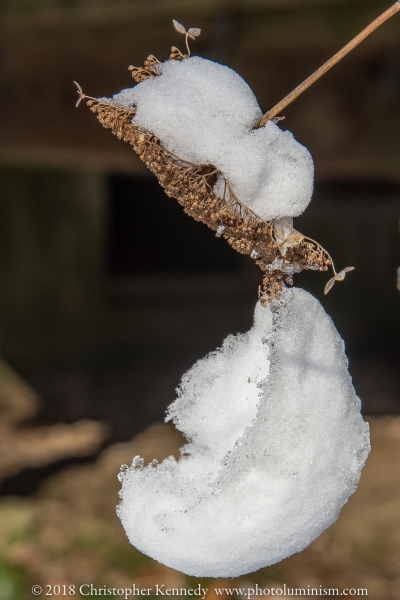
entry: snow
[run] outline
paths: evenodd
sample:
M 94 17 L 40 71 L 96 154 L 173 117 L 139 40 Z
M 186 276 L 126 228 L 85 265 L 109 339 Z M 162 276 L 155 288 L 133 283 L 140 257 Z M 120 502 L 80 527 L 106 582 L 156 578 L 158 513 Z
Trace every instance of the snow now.
M 183 377 L 176 400 L 168 407 L 167 416 L 188 438 L 178 462 L 171 456 L 160 464 L 154 461 L 145 467 L 140 457 L 134 457 L 131 468 L 124 466 L 119 475 L 122 487 L 118 513 L 131 543 L 147 555 L 181 572 L 200 577 L 235 577 L 275 563 L 306 547 L 337 518 L 340 510 L 355 489 L 369 450 L 369 433 L 360 413 L 360 403 L 351 384 L 342 340 L 320 304 L 303 289 L 284 289 L 280 298 L 265 306 L 257 303 L 253 328 L 246 334 L 228 337 L 220 348 L 195 364 Z M 261 129 L 254 129 L 262 114 L 253 93 L 240 76 L 229 68 L 197 57 L 179 61 L 167 61 L 159 67 L 160 74 L 114 96 L 112 102 L 137 111 L 132 122 L 141 130 L 157 136 L 163 147 L 187 162 L 214 165 L 221 173 L 213 191 L 222 196 L 225 177 L 240 201 L 266 220 L 281 219 L 273 224 L 283 258 L 291 242 L 292 229 L 281 223 L 301 214 L 311 200 L 313 185 L 313 162 L 307 150 L 271 121 Z M 268 268 L 278 268 L 291 275 L 299 269 L 278 257 Z M 216 235 L 224 233 L 221 225 Z
M 144 81 L 115 95 L 111 101 L 127 108 L 137 107 L 133 122 L 137 127 L 158 137 L 164 147 L 184 160 L 198 164 L 211 164 L 217 167 L 230 184 L 238 199 L 266 220 L 285 216 L 292 217 L 300 215 L 310 202 L 313 189 L 313 161 L 307 149 L 297 142 L 289 131 L 283 131 L 271 121 L 263 128 L 253 129 L 263 114 L 254 95 L 248 86 L 236 72 L 227 67 L 199 57 L 194 57 L 181 61 L 171 60 L 161 64 L 161 75 Z M 224 187 L 221 178 L 214 188 L 217 195 L 222 196 Z
M 162 462 L 143 467 L 140 457 L 135 457 L 132 466 L 121 471 L 119 478 L 122 483 L 121 502 L 118 513 L 131 543 L 144 553 L 167 565 L 190 575 L 209 577 L 238 576 L 277 562 L 307 546 L 336 519 L 343 505 L 354 491 L 369 450 L 368 426 L 360 416 L 360 402 L 355 393 L 348 372 L 343 343 L 332 322 L 316 299 L 302 289 L 284 290 L 280 299 L 265 307 L 257 303 L 253 328 L 248 333 L 227 338 L 221 348 L 195 364 L 184 376 L 175 401 L 169 407 L 167 417 L 186 435 L 188 442 L 179 461 L 171 457 Z

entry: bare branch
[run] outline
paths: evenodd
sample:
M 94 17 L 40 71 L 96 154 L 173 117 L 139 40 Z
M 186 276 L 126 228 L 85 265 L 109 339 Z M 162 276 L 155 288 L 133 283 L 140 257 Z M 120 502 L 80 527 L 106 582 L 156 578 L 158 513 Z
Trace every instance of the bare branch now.
M 359 34 L 316 71 L 297 87 L 264 115 L 256 126 L 259 128 L 265 126 L 268 121 L 273 119 L 301 94 L 323 75 L 335 65 L 381 25 L 400 10 L 400 0 L 398 0 L 395 4 L 383 13 Z

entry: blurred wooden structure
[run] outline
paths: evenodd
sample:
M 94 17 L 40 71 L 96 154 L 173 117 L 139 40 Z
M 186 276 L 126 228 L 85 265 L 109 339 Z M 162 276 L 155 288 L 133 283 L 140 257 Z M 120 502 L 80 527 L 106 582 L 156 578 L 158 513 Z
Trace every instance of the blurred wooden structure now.
M 78 80 L 89 95 L 108 96 L 133 83 L 127 69 L 130 64 L 140 65 L 148 54 L 153 53 L 161 60 L 166 59 L 171 45 L 184 43 L 171 25 L 172 16 L 190 26 L 201 26 L 203 35 L 193 44 L 193 52 L 227 64 L 242 74 L 255 93 L 262 108 L 267 110 L 332 55 L 389 5 L 387 1 L 375 0 L 197 0 L 78 1 L 69 3 L 42 0 L 31 3 L 31 11 L 18 11 L 19 2 L 13 0 L 3 16 L 1 83 L 2 92 L 1 129 L 1 160 L 9 162 L 25 162 L 113 170 L 138 171 L 141 167 L 129 149 L 102 130 L 85 110 L 74 111 L 75 89 L 71 80 Z M 394 17 L 286 110 L 286 125 L 315 156 L 317 177 L 399 177 L 398 150 L 400 135 L 400 115 L 398 109 L 400 94 L 400 19 Z

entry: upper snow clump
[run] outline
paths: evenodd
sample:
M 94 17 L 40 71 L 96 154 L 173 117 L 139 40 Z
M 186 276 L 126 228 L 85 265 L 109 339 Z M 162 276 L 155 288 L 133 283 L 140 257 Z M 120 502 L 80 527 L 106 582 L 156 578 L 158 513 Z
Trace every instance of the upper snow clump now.
M 142 130 L 157 136 L 165 148 L 184 160 L 198 164 L 213 164 L 228 181 L 239 200 L 265 220 L 287 216 L 292 217 L 300 215 L 310 202 L 313 189 L 313 161 L 307 149 L 297 142 L 290 132 L 282 130 L 270 120 L 264 128 L 254 129 L 261 117 L 262 112 L 251 89 L 237 73 L 228 67 L 197 57 L 193 57 L 180 61 L 170 59 L 160 66 L 161 74 L 122 91 L 113 97 L 113 102 L 130 109 L 134 106 L 137 110 L 132 122 Z M 224 187 L 219 180 L 214 189 L 217 195 L 222 196 Z

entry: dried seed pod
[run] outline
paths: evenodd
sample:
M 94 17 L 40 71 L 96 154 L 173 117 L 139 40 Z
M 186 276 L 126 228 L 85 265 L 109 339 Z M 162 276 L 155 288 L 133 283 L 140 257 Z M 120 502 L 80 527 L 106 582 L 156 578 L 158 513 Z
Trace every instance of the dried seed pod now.
M 229 182 L 213 164 L 195 164 L 176 156 L 163 147 L 159 139 L 155 136 L 140 130 L 134 123 L 135 107 L 130 110 L 114 103 L 87 97 L 78 85 L 79 100 L 86 99 L 90 109 L 97 117 L 103 126 L 110 129 L 118 138 L 128 142 L 146 165 L 156 175 L 166 194 L 178 200 L 186 213 L 214 230 L 218 236 L 224 237 L 236 251 L 251 256 L 264 273 L 262 288 L 262 299 L 267 300 L 278 296 L 283 284 L 292 285 L 293 273 L 306 269 L 326 271 L 332 263 L 330 256 L 318 243 L 304 236 L 283 220 L 265 221 L 252 210 L 241 202 L 234 192 Z M 162 66 L 155 56 L 149 55 L 142 68 L 130 67 L 134 80 L 140 82 L 150 77 L 156 77 L 161 74 Z M 175 46 L 171 48 L 171 58 L 179 61 L 187 58 Z M 218 179 L 223 182 L 223 197 L 218 197 L 213 190 Z M 200 35 L 196 30 L 190 32 L 194 36 Z M 334 270 L 334 280 L 340 279 Z M 180 31 L 181 24 L 177 23 L 175 27 Z

